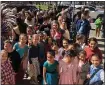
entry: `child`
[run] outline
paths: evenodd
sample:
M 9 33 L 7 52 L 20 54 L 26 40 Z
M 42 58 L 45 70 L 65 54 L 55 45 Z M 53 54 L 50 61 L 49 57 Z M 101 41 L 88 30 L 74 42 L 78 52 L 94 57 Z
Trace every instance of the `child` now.
M 22 61 L 26 56 L 28 51 L 28 47 L 26 43 L 27 41 L 27 36 L 25 34 L 21 34 L 19 37 L 19 42 L 17 44 L 16 42 L 13 48 L 16 49 L 16 50 L 20 55 Z
M 33 33 L 33 32 L 32 28 L 33 30 L 32 26 L 28 26 L 26 32 L 27 30 L 27 36 L 34 34 Z
M 19 73 L 19 72 L 21 61 L 19 53 L 15 50 L 13 50 L 12 43 L 10 40 L 6 40 L 4 43 L 4 50 L 8 52 L 8 59 L 9 59 L 13 69 L 16 75 L 15 76 L 15 81 L 17 85 L 18 80 L 20 80 L 20 77 L 18 73 Z M 14 56 L 15 56 L 15 57 L 14 58 Z
M 61 61 L 62 57 L 58 51 L 59 47 L 58 47 L 57 43 L 53 43 L 52 48 L 53 51 L 54 49 L 55 53 L 55 60 L 59 61 L 60 59 Z
M 4 85 L 14 85 L 15 83 L 15 72 L 14 72 L 10 62 L 8 59 L 8 55 L 7 51 L 3 50 L 1 52 L 1 84 Z
M 53 43 L 53 41 L 51 37 L 48 37 L 46 41 L 46 47 L 45 45 L 46 49 L 45 47 L 46 54 L 48 50 L 49 51 L 50 50 Z
M 28 55 L 29 53 L 29 48 L 31 47 L 32 43 L 32 36 L 30 35 L 28 35 Z M 28 60 L 27 71 L 28 75 L 27 73 L 24 77 L 24 80 L 27 76 L 28 78 L 26 79 L 30 79 L 30 75 L 29 77 L 30 71 L 29 73 L 30 69 L 29 61 Z
M 86 78 L 86 76 L 89 70 L 89 64 L 90 63 L 86 62 L 85 63 L 86 53 L 85 51 L 80 51 L 79 56 L 78 54 L 79 59 L 78 70 L 78 83 L 79 85 L 83 85 L 83 83 Z
M 21 69 L 20 74 L 20 80 L 22 81 L 23 80 L 24 72 L 26 71 L 28 62 L 28 56 L 27 58 L 28 53 L 27 55 L 28 51 L 28 47 L 26 43 L 27 41 L 27 36 L 25 34 L 21 34 L 19 37 L 19 42 L 15 43 L 14 47 L 12 48 L 14 49 L 19 53 L 21 60 L 21 62 L 20 71 Z
M 68 50 L 75 50 L 74 45 L 74 43 L 70 43 L 68 47 Z
M 55 53 L 53 50 L 51 50 L 47 52 L 47 61 L 44 63 L 43 68 L 43 81 L 44 85 L 46 84 L 49 85 L 58 85 L 58 63 L 55 59 L 54 61 Z
M 75 52 L 75 56 L 79 55 L 78 54 L 78 50 L 77 52 L 78 49 L 77 49 L 75 44 L 77 43 L 70 43 L 68 47 L 68 50 L 74 50 Z M 77 57 L 77 59 L 78 59 L 78 58 Z
M 85 45 L 85 36 L 81 34 L 77 34 L 76 37 L 76 44 L 74 45 L 77 45 L 76 48 L 78 52 L 84 49 Z
M 89 46 L 84 49 L 85 50 L 87 55 L 86 58 L 87 61 L 90 61 L 92 55 L 97 53 L 102 61 L 102 54 L 100 50 L 97 45 L 98 43 L 96 38 L 93 37 L 89 39 Z
M 39 56 L 38 60 L 39 58 L 40 68 L 40 75 L 38 76 L 38 80 L 41 81 L 43 77 L 42 74 L 43 76 L 43 65 L 46 60 L 46 56 L 45 58 L 46 55 L 45 50 L 46 46 L 44 40 L 43 42 L 43 38 L 44 36 L 42 32 L 39 34 L 39 44 L 38 42 L 39 50 Z
M 39 58 L 39 44 L 38 46 L 39 39 L 39 35 L 38 34 L 34 34 L 32 37 L 32 41 L 33 43 L 29 49 L 29 54 L 28 58 L 29 56 L 30 70 L 30 75 L 32 82 L 30 83 L 37 84 L 38 84 L 38 79 L 37 78 L 39 74 L 40 76 L 40 70 L 38 58 Z
M 64 57 L 59 63 L 59 73 L 60 77 L 59 82 L 60 85 L 68 84 L 72 85 L 77 83 L 77 68 L 75 63 L 74 65 L 74 61 L 75 57 L 74 59 L 75 55 L 75 54 L 73 50 L 68 50 L 67 52 L 66 50 Z
M 69 43 L 67 39 L 63 39 L 62 41 L 63 45 L 63 47 L 62 47 L 57 51 L 59 52 L 62 57 L 65 50 L 66 52 L 68 49 L 68 47 Z
M 48 37 L 47 34 L 43 31 L 43 42 L 47 42 L 46 41 Z
M 96 38 L 98 36 L 99 38 L 100 32 L 100 31 L 102 23 L 102 18 L 100 17 L 98 17 L 95 22 L 96 28 Z
M 28 46 L 29 48 L 32 44 L 32 36 L 30 34 L 28 37 Z
M 103 82 L 104 82 L 104 71 L 103 68 L 101 67 L 101 60 L 100 57 L 96 54 L 95 55 L 92 55 L 91 59 L 92 65 L 90 66 L 90 71 L 89 71 L 89 74 L 87 75 L 87 78 L 90 78 L 89 85 L 102 85 Z M 93 75 L 93 73 L 95 73 L 93 77 L 91 77 Z M 97 73 L 96 72 L 97 71 Z M 91 77 L 91 78 L 90 77 Z

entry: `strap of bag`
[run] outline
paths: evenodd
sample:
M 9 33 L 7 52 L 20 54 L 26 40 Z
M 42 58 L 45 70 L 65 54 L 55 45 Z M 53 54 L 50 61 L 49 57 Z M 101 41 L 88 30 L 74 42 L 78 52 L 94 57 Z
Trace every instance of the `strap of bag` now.
M 91 80 L 100 69 L 103 69 L 101 68 L 100 68 L 96 70 L 91 76 L 89 80 Z

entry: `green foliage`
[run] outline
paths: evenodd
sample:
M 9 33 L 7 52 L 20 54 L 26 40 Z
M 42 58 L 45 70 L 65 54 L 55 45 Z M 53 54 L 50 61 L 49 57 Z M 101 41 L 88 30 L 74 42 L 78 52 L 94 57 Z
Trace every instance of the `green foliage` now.
M 42 5 L 35 5 L 36 7 L 42 10 L 48 10 L 48 8 L 52 8 L 54 6 L 50 5 L 46 5 L 40 4 Z

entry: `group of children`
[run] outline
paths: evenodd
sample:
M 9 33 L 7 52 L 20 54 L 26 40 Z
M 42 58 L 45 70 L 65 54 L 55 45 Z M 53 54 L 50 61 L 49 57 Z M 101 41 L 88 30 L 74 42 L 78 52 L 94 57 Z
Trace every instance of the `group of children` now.
M 52 38 L 43 38 L 45 37 L 40 35 L 42 34 L 33 34 L 32 37 L 30 36 L 27 37 L 25 34 L 21 34 L 19 37 L 19 42 L 15 43 L 13 47 L 12 48 L 12 43 L 8 40 L 7 39 L 4 43 L 4 48 L 1 52 L 1 83 L 2 85 L 6 85 L 10 84 L 13 85 L 18 83 L 22 83 L 23 78 L 25 73 L 27 72 L 28 73 L 31 78 L 31 83 L 34 84 L 45 84 L 49 85 L 68 84 L 74 85 L 76 84 L 83 85 L 85 80 L 90 78 L 90 82 L 88 83 L 92 84 L 98 81 L 100 81 L 104 82 L 104 71 L 101 66 L 102 58 L 102 54 L 98 47 L 98 43 L 96 38 L 93 37 L 89 39 L 89 41 L 88 46 L 85 46 L 84 41 L 85 37 L 82 35 L 77 35 L 76 38 L 76 43 L 68 43 L 70 42 L 66 39 L 63 39 L 62 41 L 62 45 L 63 46 L 59 47 L 56 41 L 52 41 Z M 43 46 L 48 48 L 45 49 L 45 56 L 44 53 L 42 57 L 40 53 L 43 53 Z M 95 72 L 98 68 L 100 70 L 91 78 L 91 77 Z M 43 76 L 43 80 L 39 81 L 38 78 L 40 74 L 40 77 Z M 18 59 L 18 62 L 14 64 L 17 58 Z M 46 41 L 48 42 L 47 44 L 45 39 L 49 39 Z M 15 55 L 13 55 L 13 53 L 15 50 Z M 101 84 L 103 83 L 99 84 L 97 85 L 103 85 Z M 27 68 L 29 68 L 28 72 L 27 69 Z M 9 53 L 10 57 L 8 55 Z M 18 69 L 17 70 L 17 71 L 14 70 Z M 27 42 L 28 40 L 28 44 Z
M 1 45 L 2 49 L 1 54 L 1 84 L 4 85 L 23 85 L 23 79 L 25 76 L 29 78 L 30 78 L 30 82 L 31 84 L 52 85 L 66 84 L 71 85 L 79 84 L 80 85 L 86 85 L 86 81 L 89 80 L 89 84 L 95 85 L 95 83 L 98 85 L 102 85 L 104 78 L 104 71 L 101 66 L 102 60 L 102 54 L 99 48 L 98 49 L 98 44 L 97 39 L 93 37 L 88 40 L 91 27 L 89 21 L 91 21 L 91 17 L 89 15 L 89 10 L 86 11 L 84 7 L 84 11 L 81 10 L 81 11 L 77 13 L 77 16 L 73 18 L 74 24 L 75 25 L 71 31 L 72 18 L 71 16 L 72 10 L 65 11 L 64 8 L 60 14 L 57 13 L 59 12 L 55 9 L 48 10 L 44 11 L 28 11 L 24 9 L 23 9 L 15 14 L 16 23 L 11 29 L 13 30 L 8 30 L 7 32 L 3 32 L 1 38 Z M 100 30 L 102 22 L 102 20 L 100 17 L 95 21 L 96 27 L 96 35 L 99 36 L 100 34 Z M 75 33 L 73 33 L 73 32 L 75 28 Z M 56 15 L 58 14 L 59 16 Z

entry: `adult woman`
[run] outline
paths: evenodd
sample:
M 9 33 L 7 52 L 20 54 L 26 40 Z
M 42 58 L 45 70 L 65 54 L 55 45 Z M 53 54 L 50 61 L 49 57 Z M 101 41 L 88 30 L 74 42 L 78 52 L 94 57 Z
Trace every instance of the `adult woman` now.
M 63 38 L 62 35 L 60 28 L 59 30 L 59 25 L 57 21 L 54 20 L 51 25 L 51 36 L 56 42 L 57 40 L 58 46 L 61 46 L 62 38 Z
M 26 13 L 25 11 L 25 14 L 26 18 L 24 22 L 29 26 L 32 25 L 30 26 L 34 26 L 34 17 L 33 19 L 31 13 L 27 11 Z

